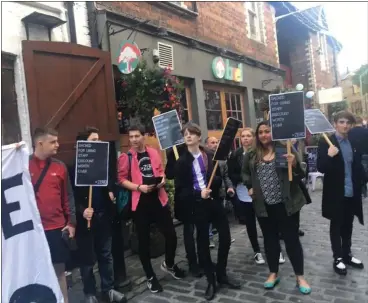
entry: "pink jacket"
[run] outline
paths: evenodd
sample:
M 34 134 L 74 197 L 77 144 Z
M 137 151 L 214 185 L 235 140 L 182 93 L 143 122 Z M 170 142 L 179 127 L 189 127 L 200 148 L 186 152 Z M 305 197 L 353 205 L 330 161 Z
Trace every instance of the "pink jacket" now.
M 142 176 L 140 171 L 137 156 L 137 152 L 133 149 L 128 150 L 132 154 L 131 165 L 131 180 L 128 180 L 129 160 L 128 156 L 125 152 L 121 154 L 118 160 L 118 181 L 120 185 L 127 180 L 139 185 L 142 184 Z M 160 155 L 156 149 L 146 146 L 146 150 L 148 154 L 151 161 L 152 169 L 155 177 L 165 176 Z M 132 211 L 136 211 L 140 198 L 141 192 L 134 190 L 132 193 Z M 158 192 L 160 203 L 161 201 L 162 206 L 166 205 L 168 201 L 168 196 L 164 188 L 160 188 Z

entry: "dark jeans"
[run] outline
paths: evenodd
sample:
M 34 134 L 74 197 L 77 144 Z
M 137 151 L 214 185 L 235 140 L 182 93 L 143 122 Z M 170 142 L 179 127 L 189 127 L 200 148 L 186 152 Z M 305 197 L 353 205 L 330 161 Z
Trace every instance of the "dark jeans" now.
M 124 224 L 120 219 L 116 218 L 113 223 L 112 242 L 112 250 L 114 270 L 114 279 L 117 286 L 121 282 L 125 281 L 127 277 L 126 272 L 126 267 L 124 253 L 125 249 L 124 248 L 124 240 L 122 226 Z
M 353 227 L 354 215 L 352 205 L 355 202 L 350 198 L 344 198 L 344 215 L 342 220 L 330 220 L 330 237 L 333 254 L 334 259 L 347 257 L 351 252 L 351 248 L 352 242 L 351 242 Z
M 175 256 L 177 244 L 177 238 L 169 206 L 170 205 L 163 207 L 157 196 L 152 199 L 146 199 L 139 201 L 137 209 L 133 215 L 137 233 L 139 246 L 138 250 L 140 259 L 144 270 L 148 279 L 155 275 L 152 266 L 150 258 L 150 226 L 154 222 L 165 237 L 165 261 L 167 266 L 170 267 L 174 266 Z
M 79 247 L 83 248 L 83 251 L 96 256 L 93 256 L 97 259 L 101 281 L 101 292 L 107 292 L 114 288 L 114 278 L 112 252 L 112 232 L 111 219 L 109 216 L 102 213 L 94 213 L 90 231 L 84 231 L 83 235 L 79 235 L 78 246 Z M 96 295 L 96 284 L 95 277 L 93 273 L 94 262 L 87 258 L 80 268 L 81 275 L 84 287 L 84 293 L 90 295 Z M 83 255 L 81 255 L 81 260 L 83 260 Z
M 254 253 L 259 253 L 260 249 L 258 241 L 257 229 L 256 224 L 256 217 L 252 202 L 241 202 L 238 198 L 236 202 L 237 204 L 238 216 L 244 220 L 247 230 L 248 237 L 251 243 Z
M 283 236 L 286 248 L 286 251 L 294 270 L 295 274 L 299 276 L 304 274 L 304 261 L 303 252 L 298 233 L 298 226 L 299 214 L 297 213 L 290 216 L 287 215 L 284 204 L 280 203 L 275 205 L 266 205 L 268 217 L 259 217 L 258 220 L 263 233 L 265 250 L 267 260 L 270 272 L 273 273 L 278 273 L 279 267 L 280 243 L 279 232 Z
M 195 225 L 187 222 L 183 224 L 183 225 L 184 247 L 185 245 L 186 256 L 188 261 L 189 267 L 200 264 L 201 265 L 202 265 L 199 258 L 199 251 L 198 253 L 198 257 L 197 259 L 196 246 L 194 237 L 194 233 Z M 198 247 L 198 235 L 196 239 L 197 243 L 197 249 Z
M 231 244 L 231 240 L 229 224 L 226 213 L 221 201 L 213 200 L 202 200 L 195 203 L 194 210 L 194 220 L 197 231 L 197 242 L 200 260 L 203 265 L 206 277 L 209 282 L 212 282 L 213 278 L 213 274 L 215 271 L 219 280 L 226 275 L 226 270 L 229 250 Z M 219 244 L 217 262 L 216 268 L 215 269 L 211 259 L 209 244 L 209 226 L 211 222 L 216 229 L 217 229 L 219 237 Z

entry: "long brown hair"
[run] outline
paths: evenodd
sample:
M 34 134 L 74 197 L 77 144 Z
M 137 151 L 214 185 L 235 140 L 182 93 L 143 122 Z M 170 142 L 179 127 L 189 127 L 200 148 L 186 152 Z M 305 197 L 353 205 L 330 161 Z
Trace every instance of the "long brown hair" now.
M 254 146 L 256 157 L 255 156 L 256 162 L 261 162 L 263 159 L 266 150 L 262 144 L 259 139 L 259 128 L 264 125 L 268 127 L 270 127 L 270 124 L 268 120 L 258 123 L 255 134 L 255 142 Z M 272 143 L 272 146 L 274 150 L 274 143 Z

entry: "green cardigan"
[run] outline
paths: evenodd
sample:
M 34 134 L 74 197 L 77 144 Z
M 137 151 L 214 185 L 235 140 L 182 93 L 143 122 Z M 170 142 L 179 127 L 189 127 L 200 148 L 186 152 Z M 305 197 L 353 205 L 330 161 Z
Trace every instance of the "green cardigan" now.
M 305 177 L 305 173 L 300 164 L 300 160 L 297 154 L 292 151 L 296 158 L 297 163 L 296 167 L 293 167 L 293 180 L 291 183 L 288 179 L 288 169 L 276 168 L 277 173 L 280 181 L 283 200 L 288 216 L 300 211 L 302 207 L 306 204 L 306 199 L 298 183 Z M 257 217 L 266 217 L 268 216 L 264 199 L 259 180 L 257 176 L 255 158 L 256 154 L 255 150 L 251 150 L 245 155 L 242 170 L 242 178 L 243 182 L 248 189 L 253 189 L 253 204 Z

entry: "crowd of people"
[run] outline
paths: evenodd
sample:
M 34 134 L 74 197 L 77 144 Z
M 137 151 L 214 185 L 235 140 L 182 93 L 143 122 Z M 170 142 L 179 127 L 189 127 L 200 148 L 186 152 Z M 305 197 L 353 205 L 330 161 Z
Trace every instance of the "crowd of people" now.
M 37 129 L 34 134 L 34 152 L 30 159 L 29 168 L 39 210 L 54 267 L 65 301 L 68 302 L 65 268 L 75 238 L 74 261 L 80 269 L 86 303 L 98 302 L 93 268 L 97 261 L 101 283 L 101 293 L 106 302 L 127 302 L 126 296 L 116 289 L 117 269 L 115 265 L 125 258 L 123 254 L 113 255 L 113 223 L 116 212 L 116 185 L 131 192 L 131 212 L 138 240 L 138 253 L 147 281 L 147 287 L 153 294 L 163 290 L 152 267 L 150 247 L 150 226 L 154 223 L 165 237 L 165 258 L 161 265 L 161 270 L 176 279 L 184 279 L 186 274 L 175 262 L 177 238 L 171 215 L 173 210 L 177 219 L 183 223 L 184 243 L 190 273 L 197 278 L 205 276 L 208 283 L 205 293 L 205 299 L 212 300 L 220 286 L 240 290 L 241 282 L 230 276 L 226 267 L 232 239 L 227 214 L 223 202 L 225 197 L 232 201 L 235 214 L 241 224 L 245 224 L 249 240 L 252 246 L 254 262 L 259 265 L 268 264 L 269 275 L 264 283 L 264 289 L 273 289 L 280 281 L 279 264 L 286 262 L 279 241 L 284 239 L 285 249 L 293 268 L 298 289 L 303 294 L 311 294 L 311 287 L 304 276 L 304 259 L 299 226 L 301 209 L 312 201 L 305 186 L 306 174 L 299 155 L 295 148 L 284 156 L 288 164 L 292 166 L 292 181 L 289 181 L 288 169 L 277 167 L 275 149 L 283 143 L 272 141 L 271 128 L 267 120 L 258 124 L 257 129 L 243 128 L 240 135 L 241 147 L 232 152 L 227 161 L 219 161 L 219 168 L 212 174 L 216 165 L 212 160 L 218 144 L 217 138 L 207 138 L 203 146 L 200 126 L 190 122 L 182 127 L 185 144 L 177 146 L 178 158 L 172 150 L 167 152 L 167 163 L 164 169 L 159 151 L 145 144 L 145 131 L 139 126 L 132 126 L 129 130 L 130 151 L 120 155 L 117 165 L 117 183 L 112 178 L 107 187 L 93 187 L 92 207 L 88 207 L 89 188 L 73 186 L 75 166 L 68 168 L 60 161 L 55 159 L 59 146 L 57 131 L 50 129 Z M 346 275 L 348 266 L 361 270 L 365 265 L 351 252 L 353 224 L 355 215 L 363 225 L 362 195 L 366 195 L 368 142 L 368 130 L 361 125 L 361 121 L 348 112 L 342 111 L 334 115 L 335 133 L 330 136 L 331 146 L 323 139 L 319 140 L 317 165 L 319 172 L 324 173 L 322 208 L 322 216 L 330 220 L 330 236 L 333 255 L 333 267 L 337 274 Z M 89 127 L 76 135 L 76 140 L 99 141 L 99 129 Z M 170 209 L 165 188 L 166 179 L 173 179 L 175 185 L 174 210 Z M 210 239 L 214 227 L 219 235 L 217 262 L 211 260 L 211 248 L 215 247 Z M 258 240 L 257 221 L 265 239 L 263 255 Z M 91 221 L 91 229 L 87 229 L 87 221 Z M 65 241 L 66 234 L 70 241 Z

